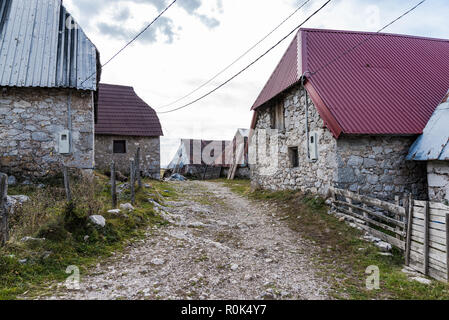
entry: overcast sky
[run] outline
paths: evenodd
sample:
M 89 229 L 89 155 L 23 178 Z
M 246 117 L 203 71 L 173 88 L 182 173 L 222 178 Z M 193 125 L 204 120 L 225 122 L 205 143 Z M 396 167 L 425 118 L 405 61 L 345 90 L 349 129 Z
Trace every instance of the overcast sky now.
M 174 6 L 135 43 L 103 69 L 102 82 L 133 86 L 139 96 L 155 109 L 162 111 L 172 108 L 160 108 L 183 96 L 205 82 L 262 38 L 306 0 L 178 0 Z M 166 136 L 161 139 L 161 160 L 163 165 L 168 163 L 178 147 L 180 138 L 213 139 L 231 140 L 237 128 L 249 128 L 252 115 L 250 109 L 290 42 L 291 38 L 234 81 L 207 98 L 181 111 L 159 116 Z M 173 0 L 64 0 L 65 5 L 100 51 L 102 62 L 107 60 Z M 308 22 L 304 27 L 366 31 L 376 31 L 420 1 L 418 0 L 333 0 L 326 8 Z M 386 32 L 416 35 L 449 39 L 449 0 L 428 0 L 421 7 L 389 28 Z M 326 0 L 311 0 L 307 6 L 296 14 L 276 32 L 232 68 L 209 85 L 188 98 L 174 105 L 179 106 L 200 96 L 231 76 L 245 66 L 287 34 L 311 13 L 323 4 Z

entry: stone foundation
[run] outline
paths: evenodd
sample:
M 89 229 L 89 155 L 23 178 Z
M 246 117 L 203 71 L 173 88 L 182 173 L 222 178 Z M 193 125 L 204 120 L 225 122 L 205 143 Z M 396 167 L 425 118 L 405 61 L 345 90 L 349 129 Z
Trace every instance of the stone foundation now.
M 138 146 L 141 150 L 140 155 L 141 160 L 140 167 L 143 176 L 159 180 L 160 178 L 160 137 L 143 137 L 121 136 L 116 136 L 96 135 L 95 140 L 95 165 L 96 169 L 109 171 L 113 159 L 116 165 L 116 170 L 121 172 L 122 174 L 129 175 L 130 169 L 130 160 L 135 158 L 135 156 Z M 126 140 L 126 154 L 113 154 L 113 140 Z
M 252 158 L 252 183 L 254 188 L 262 188 L 274 190 L 294 189 L 304 191 L 309 191 L 327 196 L 330 185 L 372 196 L 384 200 L 394 200 L 395 196 L 402 196 L 406 193 L 412 193 L 415 199 L 427 199 L 426 169 L 424 165 L 414 162 L 404 161 L 409 149 L 416 137 L 353 136 L 341 136 L 337 141 L 326 127 L 309 96 L 309 130 L 311 134 L 316 132 L 318 139 L 318 160 L 313 162 L 308 159 L 307 154 L 305 92 L 297 87 L 290 90 L 283 99 L 285 122 L 285 131 L 271 130 L 272 114 L 269 108 L 275 105 L 274 103 L 262 110 L 258 110 L 258 117 L 256 125 L 256 133 L 252 137 L 251 148 L 257 155 L 257 159 Z M 299 154 L 299 167 L 293 168 L 289 156 L 289 149 L 293 147 L 297 147 Z M 266 148 L 267 152 L 260 151 Z
M 427 164 L 429 200 L 437 202 L 443 202 L 449 205 L 449 161 L 429 161 Z
M 13 175 L 21 179 L 33 179 L 60 174 L 62 165 L 88 170 L 93 168 L 94 156 L 94 138 L 93 134 L 94 118 L 93 96 L 91 91 L 81 91 L 70 89 L 31 88 L 5 88 L 0 98 L 0 171 Z M 59 155 L 59 135 L 61 131 L 69 129 L 68 103 L 69 94 L 71 94 L 71 153 L 67 155 Z

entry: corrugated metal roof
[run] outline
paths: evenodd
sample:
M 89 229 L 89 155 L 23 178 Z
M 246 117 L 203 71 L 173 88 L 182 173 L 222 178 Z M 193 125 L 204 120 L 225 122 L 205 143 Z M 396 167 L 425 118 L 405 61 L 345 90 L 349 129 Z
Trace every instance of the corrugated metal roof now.
M 294 65 L 298 59 L 302 61 L 300 70 L 313 72 L 342 54 L 364 40 L 370 38 L 365 43 L 314 75 L 308 77 L 306 87 L 326 124 L 336 138 L 341 134 L 372 134 L 405 135 L 421 134 L 430 117 L 449 88 L 449 40 L 442 40 L 400 35 L 312 29 L 301 29 L 297 35 L 300 39 L 296 56 L 288 55 L 289 59 L 284 59 L 274 73 L 278 79 L 282 77 L 283 71 L 288 79 L 298 69 Z M 260 96 L 252 109 L 256 108 L 276 97 L 278 90 L 272 90 L 279 84 L 274 84 L 270 79 Z M 295 82 L 300 80 L 298 73 Z
M 298 80 L 298 37 L 296 36 L 293 40 L 273 73 L 264 87 L 254 104 L 253 109 L 257 108 L 282 92 L 291 86 L 295 84 Z
M 62 4 L 61 0 L 0 0 L 0 86 L 23 87 L 66 87 L 87 90 L 97 90 L 97 62 L 98 56 L 96 48 L 79 27 L 68 28 L 71 24 L 66 21 L 74 20 Z M 85 81 L 92 75 L 90 79 Z
M 95 126 L 95 134 L 106 135 L 146 136 L 162 136 L 163 134 L 161 125 L 158 117 L 155 111 L 137 95 L 132 87 L 127 86 L 104 84 L 100 84 L 99 88 L 98 109 L 98 113 L 97 122 Z
M 410 149 L 407 160 L 426 161 L 431 160 L 449 160 L 449 102 L 444 102 L 438 106 L 425 128 L 423 133 L 415 142 Z

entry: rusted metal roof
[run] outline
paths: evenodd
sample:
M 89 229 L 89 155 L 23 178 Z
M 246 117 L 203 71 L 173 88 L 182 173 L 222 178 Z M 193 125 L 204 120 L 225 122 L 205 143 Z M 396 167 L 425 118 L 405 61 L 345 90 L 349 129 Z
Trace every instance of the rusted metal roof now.
M 155 111 L 137 95 L 132 87 L 127 86 L 104 84 L 100 84 L 99 90 L 98 107 L 98 115 L 97 122 L 95 126 L 95 134 L 102 135 L 115 135 L 134 136 L 155 137 L 163 135 L 162 128 L 158 117 Z
M 314 75 L 307 74 L 306 87 L 321 116 L 336 138 L 342 134 L 410 135 L 421 134 L 432 114 L 449 88 L 449 40 L 443 40 L 401 35 L 313 29 L 301 29 L 283 59 L 262 91 L 252 109 L 258 108 L 277 96 L 281 92 L 299 81 L 303 72 L 314 72 L 368 38 L 363 44 Z M 289 80 L 296 71 L 296 80 L 285 83 L 277 79 L 282 79 L 282 74 Z M 296 56 L 288 52 L 297 44 Z M 299 66 L 295 66 L 296 61 L 300 61 Z
M 425 128 L 423 133 L 415 142 L 410 149 L 407 159 L 408 160 L 427 161 L 432 160 L 440 160 L 449 161 L 449 102 L 445 99 L 443 103 L 439 105 L 433 114 Z
M 58 87 L 73 88 L 85 90 L 97 90 L 97 76 L 99 76 L 99 55 L 96 48 L 74 21 L 63 5 L 61 0 L 0 0 L 0 86 L 21 87 Z

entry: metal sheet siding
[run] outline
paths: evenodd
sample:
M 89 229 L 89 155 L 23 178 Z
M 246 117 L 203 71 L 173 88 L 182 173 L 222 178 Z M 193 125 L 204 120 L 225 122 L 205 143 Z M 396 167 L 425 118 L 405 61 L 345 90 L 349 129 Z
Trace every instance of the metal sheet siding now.
M 266 84 L 261 93 L 254 103 L 252 110 L 253 110 L 265 103 L 285 90 L 294 84 L 298 81 L 298 38 L 296 35 L 273 73 Z
M 312 29 L 301 29 L 297 35 L 301 40 L 295 57 L 288 51 L 259 96 L 252 109 L 256 109 L 289 87 L 285 82 L 287 78 L 290 86 L 301 79 L 298 75 L 294 82 L 288 69 L 297 61 L 302 61 L 302 67 L 298 65 L 297 70 L 312 73 L 320 69 L 318 73 L 306 76 L 315 92 L 314 104 L 320 104 L 320 114 L 325 120 L 329 128 L 337 138 L 341 134 L 412 135 L 421 134 L 429 119 L 449 88 L 449 40 L 442 40 L 400 35 Z M 323 69 L 320 68 L 368 38 L 363 44 Z
M 407 160 L 425 161 L 434 160 L 449 160 L 449 131 L 448 127 L 449 121 L 449 101 L 438 106 L 425 128 L 423 133 L 415 142 L 410 149 Z
M 2 0 L 0 6 L 0 86 L 29 87 L 67 87 L 86 90 L 97 90 L 97 50 L 80 27 L 69 29 L 66 25 L 66 19 L 71 16 L 62 5 L 60 0 Z M 85 81 L 92 75 L 90 79 Z

